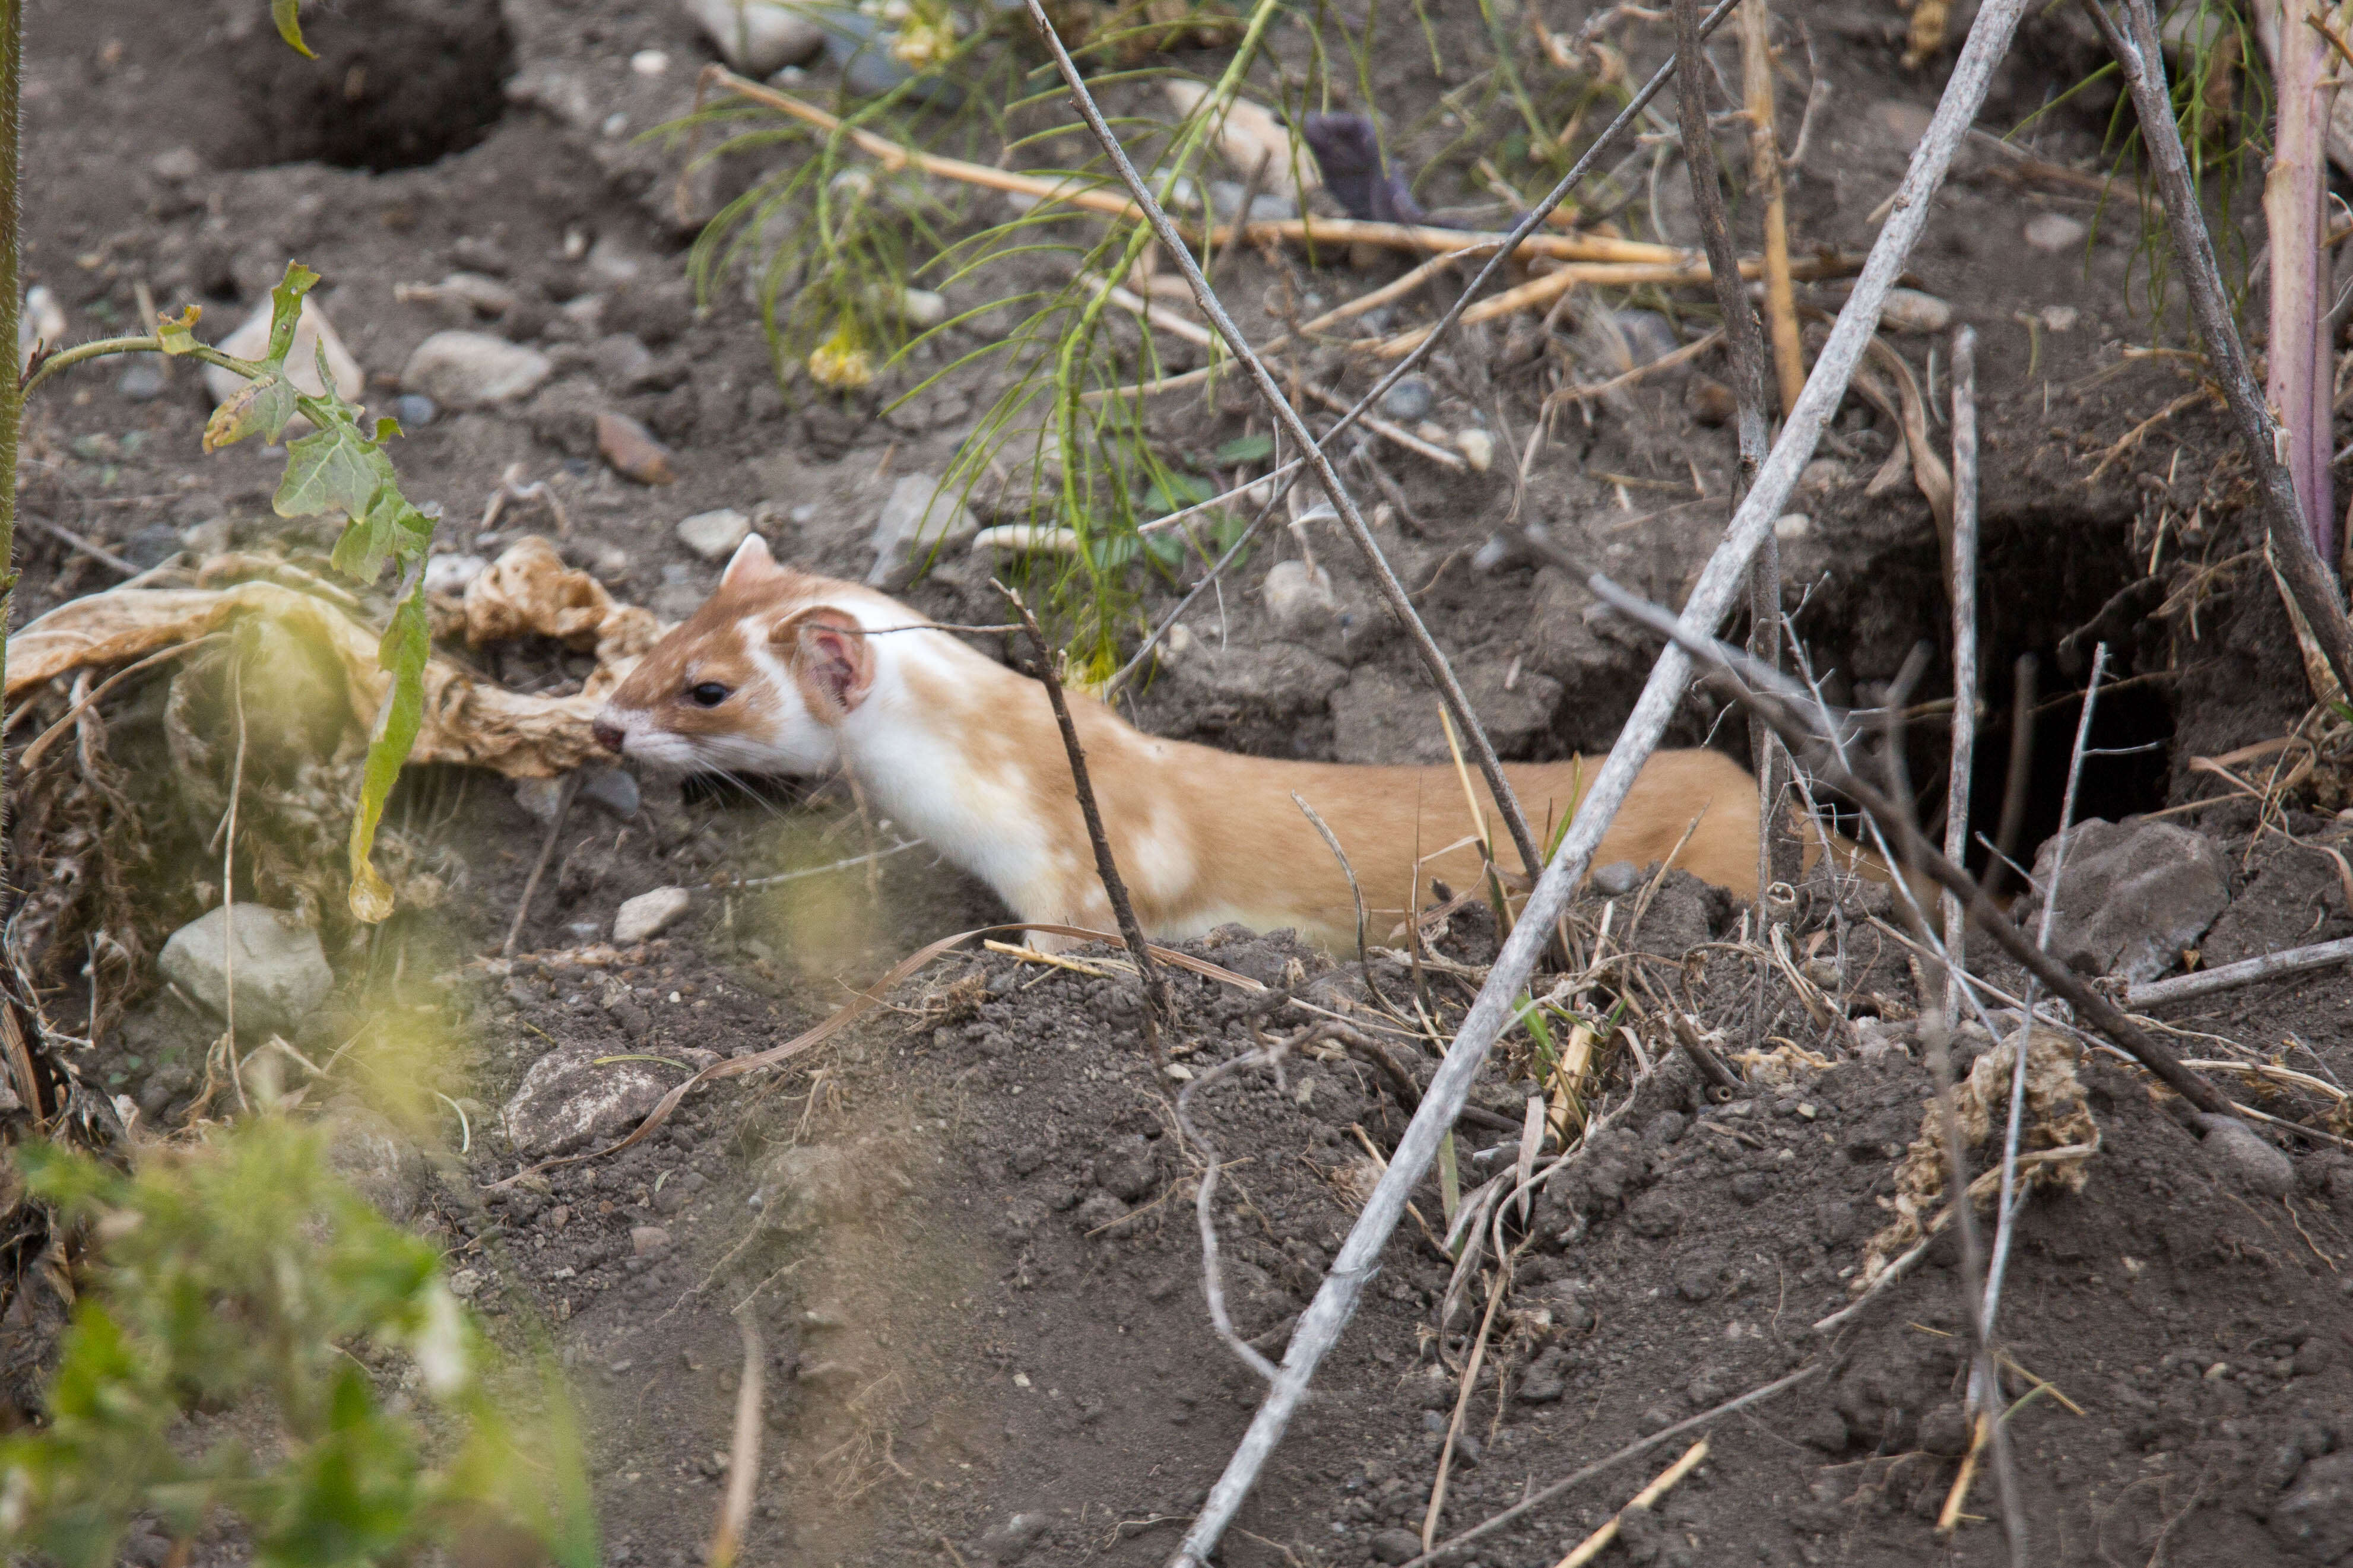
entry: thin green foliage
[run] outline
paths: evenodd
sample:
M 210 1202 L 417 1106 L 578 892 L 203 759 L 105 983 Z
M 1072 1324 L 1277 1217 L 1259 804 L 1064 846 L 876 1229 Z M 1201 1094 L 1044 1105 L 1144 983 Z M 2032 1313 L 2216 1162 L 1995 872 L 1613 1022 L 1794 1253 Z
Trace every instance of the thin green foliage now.
M 365 423 L 365 409 L 338 394 L 322 347 L 317 361 L 322 395 L 298 391 L 286 370 L 302 306 L 320 276 L 296 261 L 272 293 L 272 324 L 268 353 L 258 363 L 209 355 L 248 377 L 247 384 L 215 410 L 203 437 L 206 453 L 257 435 L 274 446 L 298 414 L 314 428 L 290 443 L 273 508 L 281 517 L 342 516 L 345 524 L 331 558 L 335 570 L 372 584 L 390 566 L 397 574 L 393 609 L 377 654 L 391 681 L 372 729 L 349 840 L 351 912 L 362 921 L 378 922 L 393 912 L 393 891 L 375 867 L 370 855 L 386 801 L 421 727 L 430 637 L 422 581 L 435 520 L 404 497 L 385 444 L 402 433 L 396 421 L 385 417 Z M 166 350 L 186 333 L 184 322 Z
M 271 0 L 272 17 L 280 34 L 285 42 L 307 58 L 315 58 L 314 52 L 310 48 L 303 38 L 299 17 L 301 0 Z
M 432 1245 L 395 1226 L 330 1171 L 321 1133 L 266 1114 L 195 1148 L 151 1152 L 132 1174 L 55 1145 L 26 1144 L 16 1154 L 29 1190 L 99 1240 L 91 1287 L 78 1303 L 49 1394 L 49 1425 L 0 1443 L 0 1541 L 11 1553 L 37 1551 L 63 1568 L 106 1568 L 135 1515 L 151 1514 L 181 1542 L 227 1514 L 247 1532 L 258 1564 L 323 1568 L 413 1560 L 419 1552 L 522 1531 L 563 1568 L 592 1568 L 599 1557 L 579 1436 L 556 1379 L 542 1373 L 543 1417 L 526 1426 L 492 1399 L 491 1352 L 478 1326 L 451 1293 Z M 269 1417 L 269 1434 L 256 1442 L 218 1425 L 201 1447 L 185 1423 L 193 1411 L 234 1406 Z M 381 1395 L 363 1357 L 406 1372 L 417 1397 Z

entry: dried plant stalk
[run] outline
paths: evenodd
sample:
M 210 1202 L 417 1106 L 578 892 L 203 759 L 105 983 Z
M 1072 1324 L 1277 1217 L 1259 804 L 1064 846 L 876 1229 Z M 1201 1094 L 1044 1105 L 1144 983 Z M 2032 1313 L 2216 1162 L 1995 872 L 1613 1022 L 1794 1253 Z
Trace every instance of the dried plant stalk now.
M 1802 346 L 1793 292 L 1781 155 L 1778 139 L 1776 97 L 1769 37 L 1770 14 L 1767 0 L 1742 0 L 1739 15 L 1745 110 L 1749 121 L 1752 189 L 1762 201 L 1763 272 L 1766 287 L 1766 307 L 1780 405 L 1784 414 L 1793 407 L 1806 378 Z

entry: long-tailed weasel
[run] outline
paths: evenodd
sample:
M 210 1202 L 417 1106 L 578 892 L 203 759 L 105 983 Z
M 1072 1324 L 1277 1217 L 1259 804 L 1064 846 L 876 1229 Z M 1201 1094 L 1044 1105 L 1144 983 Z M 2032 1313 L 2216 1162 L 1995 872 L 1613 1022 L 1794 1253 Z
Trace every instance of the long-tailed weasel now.
M 596 721 L 596 738 L 610 750 L 657 765 L 799 775 L 846 768 L 881 809 L 995 890 L 1020 919 L 1109 930 L 1113 922 L 1046 690 L 872 589 L 779 567 L 756 534 L 734 554 L 714 595 L 641 658 Z M 1101 703 L 1073 693 L 1070 704 L 1116 861 L 1146 931 L 1176 941 L 1231 921 L 1261 931 L 1287 927 L 1335 949 L 1354 945 L 1356 910 L 1346 874 L 1294 798 L 1311 805 L 1337 837 L 1372 915 L 1376 942 L 1419 901 L 1433 876 L 1467 888 L 1482 876 L 1475 837 L 1500 832 L 1500 817 L 1482 781 L 1476 821 L 1456 769 L 1332 764 L 1269 760 L 1143 734 Z M 1752 777 L 1733 760 L 1707 749 L 1660 752 L 1646 764 L 1600 847 L 1596 863 L 1666 861 L 1748 898 L 1757 884 L 1757 797 Z M 1532 824 L 1565 822 L 1592 766 L 1573 761 L 1507 767 L 1509 780 Z

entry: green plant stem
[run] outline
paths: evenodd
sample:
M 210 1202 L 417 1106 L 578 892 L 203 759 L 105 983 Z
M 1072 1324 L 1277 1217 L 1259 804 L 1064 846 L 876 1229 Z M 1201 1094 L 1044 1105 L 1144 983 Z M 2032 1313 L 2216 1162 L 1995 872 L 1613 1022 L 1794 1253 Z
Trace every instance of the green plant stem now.
M 45 358 L 31 376 L 24 382 L 17 395 L 19 405 L 54 374 L 99 358 L 134 353 L 164 353 L 160 338 L 150 336 L 94 340 Z M 264 367 L 200 344 L 186 356 L 229 370 L 250 380 L 265 374 Z
M 21 0 L 0 0 L 0 342 L 16 363 L 21 311 L 19 168 L 21 149 L 20 100 L 23 26 Z M 16 376 L 0 376 L 0 688 L 5 688 L 5 638 L 16 580 L 13 551 L 16 510 L 16 471 L 23 396 Z M 0 827 L 5 827 L 6 802 L 4 785 L 0 785 Z M 5 868 L 5 841 L 0 841 L 0 868 Z

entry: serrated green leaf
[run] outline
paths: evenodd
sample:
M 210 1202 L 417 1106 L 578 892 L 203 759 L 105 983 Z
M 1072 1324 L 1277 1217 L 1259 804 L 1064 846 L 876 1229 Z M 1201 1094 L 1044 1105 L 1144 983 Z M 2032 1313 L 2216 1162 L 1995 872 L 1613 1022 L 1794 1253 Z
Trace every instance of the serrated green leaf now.
M 375 924 L 389 916 L 395 904 L 392 889 L 372 865 L 372 846 L 390 792 L 422 726 L 425 673 L 430 651 L 430 634 L 419 572 L 411 589 L 396 608 L 377 652 L 380 665 L 393 678 L 371 733 L 350 840 L 351 886 L 348 903 L 355 919 Z
M 189 353 L 199 346 L 193 331 L 202 314 L 202 307 L 193 303 L 186 306 L 181 316 L 158 315 L 157 334 L 164 353 L 175 356 Z
M 339 510 L 354 519 L 365 516 L 380 490 L 397 482 L 390 460 L 354 426 L 342 422 L 290 444 L 285 474 L 272 504 L 280 516 L 296 518 Z
M 317 58 L 304 40 L 300 25 L 299 13 L 301 0 L 272 0 L 271 10 L 273 19 L 281 37 L 285 42 L 307 58 Z
M 364 516 L 354 518 L 344 529 L 331 554 L 332 568 L 363 583 L 374 583 L 381 575 L 385 563 L 394 554 L 400 532 L 398 514 L 403 509 L 413 510 L 396 490 L 387 488 L 380 491 Z
M 299 262 L 290 262 L 281 283 L 272 289 L 272 326 L 266 362 L 274 369 L 281 369 L 290 350 L 299 323 L 303 299 L 320 280 L 320 275 Z

